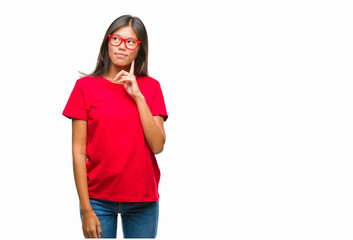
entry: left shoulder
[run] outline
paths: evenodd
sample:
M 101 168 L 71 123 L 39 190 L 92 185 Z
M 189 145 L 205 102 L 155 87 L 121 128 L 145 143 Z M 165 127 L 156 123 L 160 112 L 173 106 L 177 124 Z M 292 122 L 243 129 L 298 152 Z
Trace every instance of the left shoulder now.
M 153 88 L 159 86 L 160 86 L 160 85 L 159 81 L 149 76 L 144 76 L 142 77 L 137 77 L 137 78 L 142 84 L 147 85 Z

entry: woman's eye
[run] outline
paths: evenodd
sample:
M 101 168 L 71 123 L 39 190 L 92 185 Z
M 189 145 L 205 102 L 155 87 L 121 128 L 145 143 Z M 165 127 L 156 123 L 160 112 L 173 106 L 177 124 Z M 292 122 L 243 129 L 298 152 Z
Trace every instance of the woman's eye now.
M 128 44 L 135 44 L 136 42 L 137 41 L 129 40 L 128 41 L 127 40 Z

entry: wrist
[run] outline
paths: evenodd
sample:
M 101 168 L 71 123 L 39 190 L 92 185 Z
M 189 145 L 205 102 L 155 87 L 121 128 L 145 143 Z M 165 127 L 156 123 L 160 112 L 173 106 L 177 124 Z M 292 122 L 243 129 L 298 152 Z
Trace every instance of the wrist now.
M 144 97 L 142 93 L 140 91 L 140 93 L 135 96 L 134 95 L 134 99 L 136 102 L 139 101 L 144 100 Z
M 92 212 L 94 210 L 90 207 L 88 208 L 81 208 L 82 215 L 83 214 L 84 214 Z
M 88 212 L 93 211 L 92 207 L 89 201 L 89 200 L 81 202 L 80 203 L 80 208 L 82 213 L 84 213 Z

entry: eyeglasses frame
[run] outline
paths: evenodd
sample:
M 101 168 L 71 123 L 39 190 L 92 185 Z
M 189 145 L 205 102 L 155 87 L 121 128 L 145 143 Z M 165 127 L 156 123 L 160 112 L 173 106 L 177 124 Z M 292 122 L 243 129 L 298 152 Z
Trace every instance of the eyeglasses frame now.
M 119 46 L 124 42 L 126 48 L 130 50 L 134 50 L 138 47 L 141 42 L 141 41 L 134 39 L 126 39 L 116 35 L 110 34 L 109 37 L 109 43 L 113 46 L 119 47 L 117 46 Z M 137 42 L 136 48 L 132 49 L 128 47 L 127 46 L 127 45 L 126 41 L 128 40 L 132 40 Z M 117 45 L 112 44 L 110 40 L 111 40 L 111 37 L 114 37 L 112 36 L 120 38 L 122 41 Z

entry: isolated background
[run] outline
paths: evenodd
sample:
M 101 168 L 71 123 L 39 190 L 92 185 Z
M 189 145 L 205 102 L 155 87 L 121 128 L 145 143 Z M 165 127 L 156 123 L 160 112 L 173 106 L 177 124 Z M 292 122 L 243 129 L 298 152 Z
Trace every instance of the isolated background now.
M 167 139 L 164 152 L 156 156 L 161 169 L 159 239 L 353 239 L 352 140 L 352 65 L 353 61 L 352 8 L 348 1 L 253 1 L 136 1 L 13 1 L 0 4 L 1 35 L 0 42 L 1 73 L 0 92 L 1 108 L 0 115 L 1 160 L 0 175 L 1 199 L 0 210 L 2 239 L 82 239 L 78 200 L 72 172 L 71 141 L 71 122 L 61 114 L 80 70 L 88 73 L 93 70 L 104 33 L 113 20 L 123 14 L 130 14 L 140 17 L 148 30 L 150 45 L 149 71 L 151 76 L 160 81 L 170 119 L 165 124 Z M 117 235 L 122 237 L 120 221 Z

